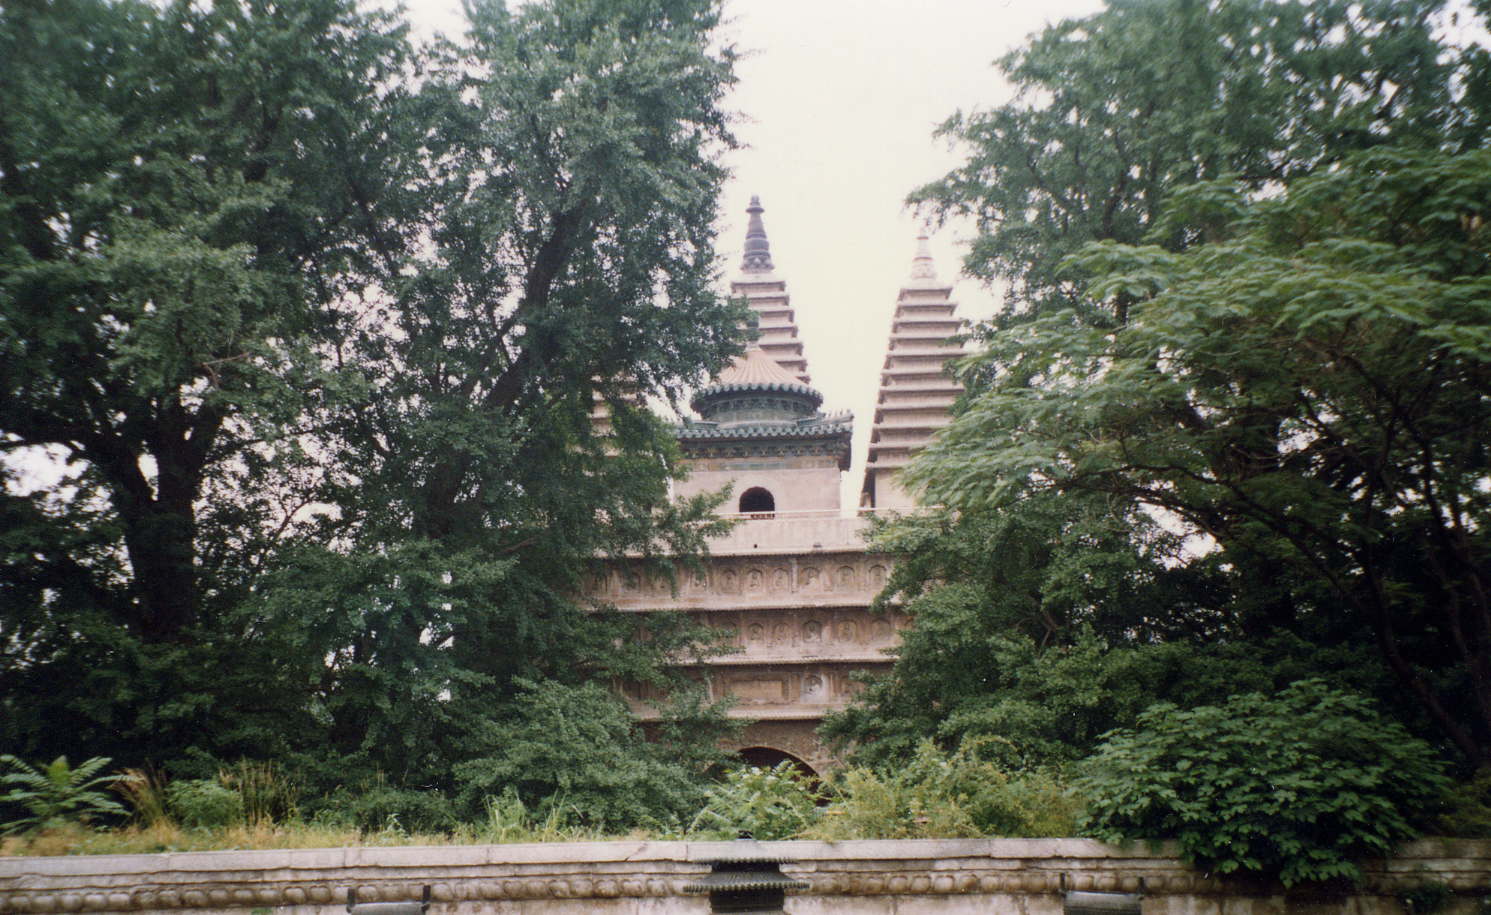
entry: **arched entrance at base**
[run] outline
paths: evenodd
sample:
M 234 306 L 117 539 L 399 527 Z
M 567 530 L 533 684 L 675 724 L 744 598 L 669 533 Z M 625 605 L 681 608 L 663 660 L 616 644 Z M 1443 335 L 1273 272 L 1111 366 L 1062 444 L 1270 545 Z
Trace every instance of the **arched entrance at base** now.
M 771 768 L 784 761 L 789 762 L 804 774 L 815 779 L 820 777 L 815 768 L 800 758 L 788 752 L 767 746 L 752 746 L 743 748 L 737 751 L 742 760 L 749 765 L 765 768 Z

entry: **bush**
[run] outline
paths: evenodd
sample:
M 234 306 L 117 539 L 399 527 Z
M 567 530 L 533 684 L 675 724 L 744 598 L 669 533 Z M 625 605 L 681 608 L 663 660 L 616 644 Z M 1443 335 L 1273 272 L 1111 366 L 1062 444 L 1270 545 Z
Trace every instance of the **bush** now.
M 450 833 L 460 822 L 450 798 L 440 790 L 399 788 L 388 783 L 380 774 L 351 788 L 341 787 L 320 800 L 317 809 L 312 811 L 312 822 L 324 827 L 343 826 L 355 828 L 364 834 L 383 832 L 399 834 L 420 833 Z
M 500 796 L 511 788 L 533 816 L 543 821 L 556 811 L 569 825 L 616 834 L 638 828 L 676 827 L 703 804 L 705 783 L 703 772 L 673 755 L 665 745 L 647 743 L 624 703 L 606 687 L 595 683 L 573 686 L 552 681 L 536 682 L 516 680 L 522 691 L 505 717 L 486 722 L 478 731 L 475 752 L 454 767 L 463 811 L 478 815 L 486 798 Z
M 1077 784 L 1090 801 L 1083 831 L 1102 840 L 1177 838 L 1184 857 L 1201 869 L 1223 873 L 1250 872 L 1277 877 L 1285 884 L 1362 877 L 1356 859 L 1389 854 L 1394 844 L 1417 834 L 1408 816 L 1432 811 L 1449 784 L 1429 746 L 1382 716 L 1362 697 L 1337 690 L 1316 679 L 1294 683 L 1274 697 L 1253 693 L 1236 696 L 1221 705 L 1182 710 L 1164 703 L 1141 714 L 1135 728 L 1115 731 L 1087 762 Z
M 855 766 L 840 773 L 830 782 L 834 797 L 812 834 L 824 839 L 1069 835 L 1074 829 L 1077 803 L 1054 777 L 1036 772 L 1012 778 L 981 755 L 993 743 L 986 739 L 968 739 L 949 755 L 927 740 L 919 744 L 911 759 L 898 767 L 875 770 Z
M 743 767 L 728 773 L 724 781 L 708 789 L 705 805 L 688 830 L 712 838 L 735 838 L 740 831 L 747 831 L 756 839 L 773 840 L 794 838 L 804 832 L 816 819 L 818 802 L 821 798 L 813 779 L 787 760 L 771 768 Z
M 241 795 L 214 779 L 173 780 L 165 789 L 167 806 L 173 818 L 182 826 L 212 828 L 241 824 L 244 820 L 244 807 Z

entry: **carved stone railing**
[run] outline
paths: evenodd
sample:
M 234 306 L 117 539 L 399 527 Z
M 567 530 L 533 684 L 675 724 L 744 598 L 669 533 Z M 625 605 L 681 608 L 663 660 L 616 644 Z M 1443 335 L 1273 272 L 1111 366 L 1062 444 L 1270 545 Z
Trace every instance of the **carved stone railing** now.
M 355 885 L 359 901 L 413 902 L 427 883 L 433 888 L 432 913 L 703 913 L 709 903 L 682 891 L 709 871 L 705 862 L 728 850 L 728 842 L 607 842 L 484 846 L 355 848 L 314 850 L 204 852 L 82 857 L 0 858 L 0 913 L 64 912 L 279 913 L 286 915 L 328 915 L 343 912 L 347 888 Z M 786 910 L 797 915 L 907 913 L 1019 912 L 1025 915 L 1059 915 L 1067 890 L 1141 893 L 1144 912 L 1177 915 L 1350 912 L 1356 915 L 1394 915 L 1407 911 L 1400 899 L 1426 886 L 1454 892 L 1447 914 L 1476 912 L 1491 893 L 1491 841 L 1426 840 L 1410 844 L 1388 861 L 1370 863 L 1363 884 L 1353 890 L 1288 892 L 1261 882 L 1223 880 L 1191 870 L 1167 852 L 1140 845 L 1123 849 L 1079 839 L 971 839 L 760 843 L 765 852 L 791 860 L 782 873 L 808 882 L 808 890 L 788 897 Z

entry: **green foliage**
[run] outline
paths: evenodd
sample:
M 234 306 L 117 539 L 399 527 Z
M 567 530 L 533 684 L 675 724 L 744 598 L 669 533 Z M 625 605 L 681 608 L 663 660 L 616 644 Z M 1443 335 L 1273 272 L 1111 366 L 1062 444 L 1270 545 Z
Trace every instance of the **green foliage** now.
M 737 768 L 727 773 L 723 781 L 711 786 L 706 794 L 704 806 L 694 818 L 687 831 L 709 838 L 734 839 L 742 830 L 759 840 L 779 840 L 799 837 L 815 822 L 822 797 L 816 780 L 785 759 L 771 768 L 752 766 Z
M 416 49 L 394 13 L 359 13 L 350 0 L 206 5 L 73 0 L 0 8 L 0 469 L 0 744 L 47 755 L 81 746 L 205 779 L 236 758 L 271 759 L 298 776 L 293 788 L 264 773 L 228 770 L 251 819 L 293 816 L 295 790 L 321 795 L 383 780 L 351 813 L 362 826 L 453 827 L 458 796 L 471 814 L 485 791 L 463 781 L 494 754 L 487 726 L 525 727 L 533 703 L 523 680 L 579 688 L 620 678 L 665 683 L 667 658 L 699 642 L 699 629 L 678 618 L 645 621 L 581 603 L 583 577 L 599 555 L 693 555 L 712 528 L 709 499 L 668 502 L 678 456 L 664 426 L 636 404 L 701 378 L 736 352 L 739 309 L 714 292 L 713 221 L 730 135 L 721 100 L 732 81 L 733 51 L 714 37 L 719 5 L 711 0 L 585 0 L 527 4 L 473 3 L 464 39 Z M 708 766 L 718 717 L 701 705 L 664 724 L 679 772 Z M 11 455 L 69 461 L 58 485 L 23 496 Z M 537 791 L 549 761 L 535 754 L 503 772 Z M 600 436 L 587 419 L 597 396 L 613 408 L 614 432 Z M 636 807 L 597 813 L 605 821 L 639 817 Z M 607 733 L 635 738 L 608 712 Z
M 1034 772 L 1011 778 L 982 756 L 993 740 L 969 740 L 952 753 L 945 753 L 926 740 L 901 764 L 877 769 L 853 766 L 833 775 L 829 785 L 831 800 L 810 835 L 832 840 L 856 838 L 939 838 L 985 836 L 1055 836 L 1072 834 L 1079 804 L 1051 774 Z
M 1455 897 L 1453 888 L 1441 881 L 1427 880 L 1416 887 L 1398 895 L 1408 913 L 1433 913 L 1443 911 Z
M 1360 697 L 1331 688 L 1318 680 L 1305 680 L 1269 697 L 1257 692 L 1236 696 L 1222 704 L 1185 710 L 1162 704 L 1143 713 L 1133 729 L 1114 732 L 1086 765 L 1076 784 L 1089 803 L 1083 830 L 1106 841 L 1177 838 L 1183 857 L 1202 869 L 1222 873 L 1252 872 L 1277 877 L 1285 884 L 1361 878 L 1357 859 L 1389 855 L 1395 843 L 1411 837 L 1449 785 L 1431 748 L 1382 715 Z
M 461 824 L 454 802 L 442 791 L 426 788 L 406 788 L 393 783 L 381 772 L 371 776 L 343 784 L 310 800 L 304 810 L 312 824 L 319 827 L 355 829 L 364 835 L 383 834 L 394 836 L 422 833 L 450 833 Z
M 1466 621 L 1490 610 L 1482 574 L 1491 558 L 1486 450 L 1463 430 L 1491 424 L 1484 392 L 1491 384 L 1491 278 L 1485 273 L 1491 160 L 1484 151 L 1455 155 L 1391 149 L 1358 156 L 1332 172 L 1296 180 L 1284 194 L 1257 200 L 1212 189 L 1179 196 L 1175 224 L 1194 225 L 1222 209 L 1218 240 L 1177 253 L 1157 247 L 1092 246 L 1077 261 L 1100 300 L 1129 295 L 1128 321 L 1116 330 L 1083 326 L 1064 313 L 1037 318 L 991 339 L 987 363 L 1021 367 L 999 375 L 908 472 L 932 499 L 956 508 L 1003 511 L 1044 493 L 1086 493 L 1160 508 L 1186 530 L 1214 539 L 1222 562 L 1281 573 L 1262 580 L 1302 583 L 1263 621 L 1270 631 L 1374 632 L 1385 665 L 1471 763 L 1482 763 L 1491 742 L 1491 709 L 1470 682 L 1491 656 L 1491 633 Z
M 242 823 L 245 819 L 245 808 L 243 796 L 217 779 L 179 779 L 169 783 L 165 790 L 167 808 L 172 818 L 183 826 L 197 828 L 218 828 Z
M 1444 808 L 1430 830 L 1431 834 L 1469 838 L 1491 838 L 1491 769 L 1483 768 L 1476 771 L 1469 779 L 1457 782 L 1445 798 Z
M 0 805 L 12 805 L 25 809 L 23 816 L 9 816 L 0 827 L 0 834 L 41 831 L 79 823 L 87 823 L 96 817 L 125 814 L 124 808 L 101 790 L 126 778 L 122 775 L 98 775 L 112 761 L 104 757 L 92 757 L 76 767 L 70 767 L 65 757 L 58 757 L 43 768 L 34 767 L 13 755 L 0 755 L 0 764 L 8 769 L 0 778 L 0 784 L 10 787 L 0 798 Z
M 114 784 L 113 789 L 126 799 L 132 809 L 133 821 L 147 828 L 171 823 L 166 794 L 166 780 L 157 770 L 146 768 L 135 768 L 123 770 L 124 778 Z
M 1007 309 L 993 327 L 1009 327 L 1029 317 L 1071 308 L 1077 319 L 1106 326 L 1123 322 L 1126 301 L 1093 301 L 1063 267 L 1063 259 L 1094 239 L 1136 243 L 1145 236 L 1177 187 L 1234 175 L 1256 188 L 1290 180 L 1364 148 L 1396 144 L 1476 148 L 1486 125 L 1456 87 L 1463 83 L 1474 54 L 1457 55 L 1435 39 L 1436 0 L 1400 3 L 1280 2 L 1273 0 L 1163 0 L 1156 2 L 1113 2 L 1092 16 L 1052 24 L 998 62 L 1000 73 L 1016 90 L 1015 100 L 995 108 L 956 113 L 938 131 L 961 144 L 968 154 L 965 164 L 911 196 L 945 214 L 969 214 L 980 227 L 964 266 L 973 275 L 1007 285 Z
M 522 682 L 523 692 L 507 716 L 490 722 L 478 732 L 472 744 L 481 750 L 457 765 L 455 776 L 462 786 L 461 807 L 469 810 L 509 790 L 540 818 L 557 810 L 572 811 L 576 823 L 614 833 L 636 827 L 679 823 L 703 803 L 704 769 L 687 766 L 667 744 L 646 742 L 622 701 L 607 687 L 592 683 L 572 687 L 552 681 Z

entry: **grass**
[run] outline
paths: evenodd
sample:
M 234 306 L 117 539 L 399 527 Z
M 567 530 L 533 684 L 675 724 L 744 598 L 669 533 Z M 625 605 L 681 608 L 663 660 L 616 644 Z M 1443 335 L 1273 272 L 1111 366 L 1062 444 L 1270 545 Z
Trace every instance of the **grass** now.
M 545 817 L 533 817 L 513 795 L 489 799 L 484 821 L 460 825 L 450 832 L 410 832 L 393 820 L 379 830 L 362 830 L 345 823 L 306 822 L 296 817 L 278 821 L 262 813 L 236 825 L 185 828 L 174 821 L 158 801 L 163 793 L 159 779 L 137 779 L 121 789 L 136 805 L 136 817 L 130 824 L 106 830 L 77 824 L 0 838 L 0 856 L 142 854 L 187 851 L 300 849 L 304 848 L 455 845 L 677 838 L 636 831 L 623 835 L 607 835 L 598 830 L 573 824 L 560 807 L 552 808 Z

